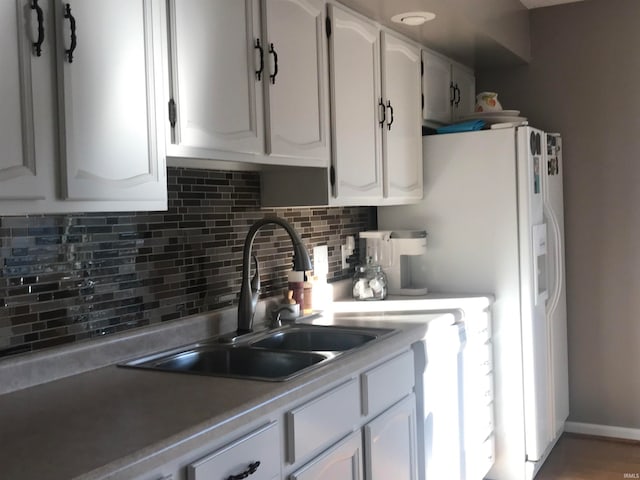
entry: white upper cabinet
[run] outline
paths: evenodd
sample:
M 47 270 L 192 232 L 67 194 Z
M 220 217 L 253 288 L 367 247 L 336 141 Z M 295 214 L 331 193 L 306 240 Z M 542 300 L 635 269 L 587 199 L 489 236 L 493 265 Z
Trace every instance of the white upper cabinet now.
M 324 2 L 320 0 L 195 0 L 185 1 L 169 0 L 169 79 L 168 115 L 162 120 L 168 128 L 168 155 L 174 157 L 299 166 L 328 167 L 330 149 L 328 100 L 327 59 L 324 37 Z
M 259 11 L 258 0 L 194 0 L 182 1 L 170 0 L 168 4 L 169 13 L 171 72 L 171 108 L 175 110 L 175 118 L 169 119 L 174 126 L 168 148 L 168 155 L 181 154 L 205 157 L 215 151 L 260 154 L 264 152 L 263 96 L 264 66 L 266 51 L 260 38 Z
M 386 32 L 382 32 L 382 96 L 385 103 L 385 125 L 383 138 L 385 199 L 391 201 L 422 198 L 422 141 L 421 118 L 421 62 L 420 49 L 397 37 Z
M 474 112 L 475 104 L 475 75 L 471 70 L 454 63 L 452 66 L 452 80 L 456 97 L 453 102 L 453 120 L 458 120 L 470 113 Z
M 83 0 L 68 3 L 55 1 L 55 11 L 58 34 L 58 91 L 60 146 L 63 163 L 63 191 L 66 198 L 77 200 L 166 200 L 166 179 L 163 142 L 157 140 L 157 104 L 154 72 L 157 64 L 162 62 L 158 41 L 160 37 L 161 24 L 158 18 L 165 3 L 157 0 Z
M 475 77 L 472 71 L 444 57 L 422 49 L 423 77 L 422 85 L 423 97 L 423 108 L 422 112 L 424 120 L 440 123 L 449 123 L 459 120 L 468 114 L 473 112 L 475 104 Z
M 423 66 L 423 111 L 424 119 L 431 120 L 443 123 L 447 123 L 451 120 L 453 89 L 451 78 L 451 63 L 446 59 L 437 55 L 431 54 L 423 50 L 422 52 Z
M 324 29 L 324 2 L 320 0 L 263 0 L 266 71 L 268 112 L 267 125 L 267 152 L 270 156 L 296 158 L 295 164 L 301 166 L 328 166 L 329 152 L 328 98 L 326 76 L 327 68 Z
M 35 152 L 34 125 L 34 113 L 32 89 L 31 61 L 33 49 L 34 59 L 38 59 L 36 49 L 32 44 L 30 32 L 26 31 L 26 27 L 31 24 L 30 17 L 37 18 L 38 14 L 35 8 L 32 14 L 27 1 L 2 1 L 0 5 L 0 34 L 2 49 L 0 49 L 0 121 L 0 199 L 44 199 L 43 184 L 46 180 L 40 171 Z M 38 34 L 36 29 L 34 41 L 37 41 Z
M 332 115 L 332 166 L 335 178 L 333 189 L 333 194 L 337 203 L 346 202 L 375 203 L 382 198 L 383 191 L 382 174 L 381 129 L 379 123 L 382 119 L 379 65 L 380 51 L 380 35 L 377 27 L 331 3 L 329 8 L 332 30 L 329 40 L 330 76 Z
M 261 196 L 263 206 L 352 205 L 387 205 L 413 203 L 422 197 L 421 59 L 419 46 L 384 31 L 379 25 L 344 7 L 330 2 L 328 9 L 329 20 L 326 29 L 329 48 L 329 70 L 331 98 L 331 126 L 332 144 L 330 169 L 288 169 L 284 171 L 262 173 Z M 280 187 L 283 183 L 289 186 L 285 191 Z

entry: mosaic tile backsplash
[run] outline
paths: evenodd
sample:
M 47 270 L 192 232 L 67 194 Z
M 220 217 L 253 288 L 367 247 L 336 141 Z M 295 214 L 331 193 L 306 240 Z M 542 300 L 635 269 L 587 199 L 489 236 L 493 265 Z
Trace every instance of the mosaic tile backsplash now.
M 278 215 L 292 223 L 311 253 L 312 246 L 328 244 L 331 281 L 348 277 L 352 273 L 341 269 L 341 246 L 346 236 L 375 227 L 375 212 L 366 207 L 261 209 L 258 173 L 198 170 L 169 167 L 168 172 L 169 209 L 162 212 L 95 213 L 12 217 L 0 217 L 0 357 L 27 352 L 178 318 L 222 307 L 236 302 L 241 279 L 242 248 L 249 226 L 260 217 Z M 254 251 L 260 262 L 263 296 L 278 294 L 286 285 L 286 272 L 291 269 L 290 239 L 284 229 L 265 227 L 255 240 Z

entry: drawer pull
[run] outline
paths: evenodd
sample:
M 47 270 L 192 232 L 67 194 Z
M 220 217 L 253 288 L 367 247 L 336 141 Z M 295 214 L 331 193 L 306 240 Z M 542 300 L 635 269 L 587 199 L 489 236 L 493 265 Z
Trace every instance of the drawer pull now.
M 227 478 L 227 480 L 241 480 L 246 478 L 255 473 L 260 465 L 260 461 L 255 461 L 257 462 L 250 463 L 248 466 L 247 470 L 241 473 L 236 475 L 232 475 Z

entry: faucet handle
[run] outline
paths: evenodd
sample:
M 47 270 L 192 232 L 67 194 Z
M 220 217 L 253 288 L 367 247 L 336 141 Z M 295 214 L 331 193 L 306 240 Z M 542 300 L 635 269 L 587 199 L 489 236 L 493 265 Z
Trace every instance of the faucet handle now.
M 256 255 L 252 253 L 252 259 L 254 267 L 255 273 L 251 280 L 251 289 L 254 296 L 259 294 L 261 286 L 260 281 L 260 271 L 258 261 Z

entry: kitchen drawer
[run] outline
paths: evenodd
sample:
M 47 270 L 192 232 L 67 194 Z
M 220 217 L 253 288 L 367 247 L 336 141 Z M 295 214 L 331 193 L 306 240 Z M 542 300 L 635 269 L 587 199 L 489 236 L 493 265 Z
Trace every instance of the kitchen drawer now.
M 211 454 L 187 466 L 188 480 L 225 480 L 235 475 L 249 474 L 254 471 L 251 475 L 251 480 L 274 480 L 280 478 L 280 460 L 281 456 L 279 430 L 275 421 L 225 446 Z
M 415 372 L 413 351 L 410 350 L 362 374 L 362 410 L 364 415 L 376 415 L 412 392 L 415 381 Z
M 318 453 L 336 441 L 357 428 L 360 422 L 360 395 L 358 379 L 351 380 L 324 394 L 286 413 L 287 427 L 287 460 L 292 464 Z

